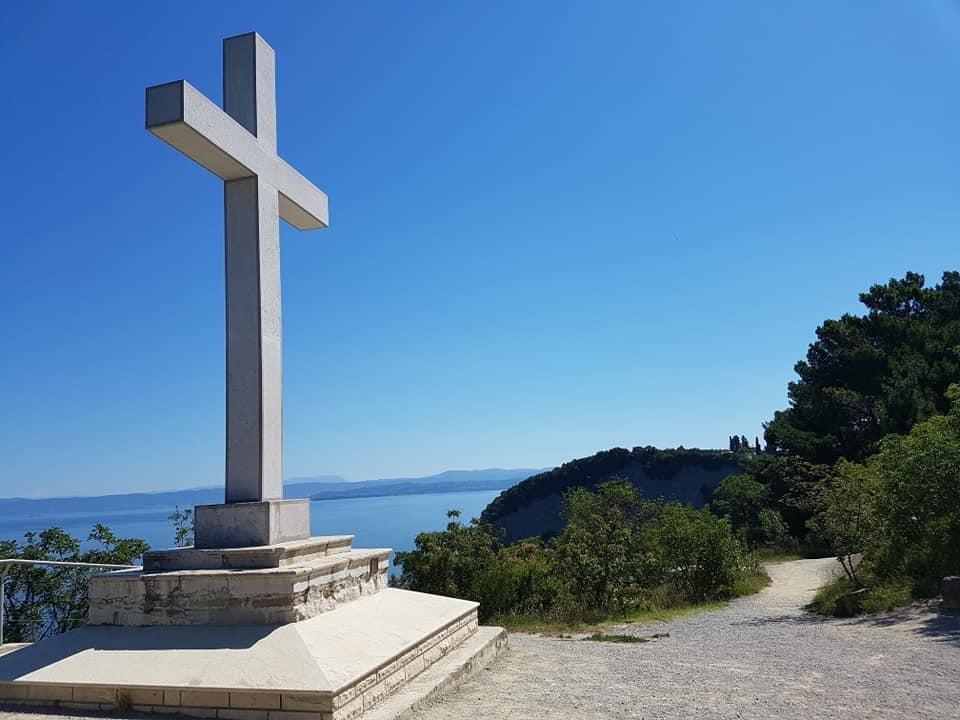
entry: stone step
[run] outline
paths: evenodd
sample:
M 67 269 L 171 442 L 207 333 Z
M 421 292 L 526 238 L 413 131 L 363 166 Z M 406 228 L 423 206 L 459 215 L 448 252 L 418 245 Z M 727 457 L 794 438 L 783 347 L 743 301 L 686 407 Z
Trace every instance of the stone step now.
M 485 664 L 507 645 L 501 628 L 477 628 L 477 603 L 390 588 L 306 621 L 278 626 L 114 627 L 88 626 L 0 656 L 0 702 L 89 711 L 117 710 L 239 720 L 348 720 L 362 716 L 377 720 L 402 714 Z
M 272 545 L 240 548 L 225 548 L 211 549 L 190 547 L 151 551 L 143 555 L 144 572 L 164 572 L 182 570 L 243 569 L 275 568 L 310 562 L 320 557 L 350 552 L 354 535 L 337 535 L 333 536 L 319 536 Z
M 304 620 L 366 595 L 377 593 L 387 586 L 390 549 L 352 549 L 348 551 L 313 557 L 296 564 L 270 568 L 252 569 L 177 570 L 164 572 L 122 571 L 95 576 L 89 586 L 90 624 L 132 626 L 175 625 L 253 625 L 286 623 Z
M 362 720 L 408 720 L 433 700 L 455 689 L 492 663 L 508 646 L 507 632 L 501 627 L 479 626 L 477 631 L 456 647 L 380 702 L 364 712 Z

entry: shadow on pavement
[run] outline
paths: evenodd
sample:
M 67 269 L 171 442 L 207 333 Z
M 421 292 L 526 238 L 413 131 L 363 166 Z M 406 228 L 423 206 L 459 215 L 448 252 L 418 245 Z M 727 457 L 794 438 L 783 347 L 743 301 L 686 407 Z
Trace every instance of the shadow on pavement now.
M 907 622 L 917 625 L 912 631 L 916 634 L 929 638 L 935 641 L 949 643 L 960 647 L 960 613 L 953 611 L 947 611 L 940 609 L 937 605 L 933 604 L 919 609 L 911 609 L 879 615 L 861 617 L 852 621 L 853 624 L 880 627 L 891 627 Z
M 912 626 L 909 630 L 913 633 L 940 642 L 949 643 L 960 647 L 960 612 L 943 610 L 935 602 L 888 613 L 851 618 L 833 618 L 810 612 L 791 613 L 761 617 L 733 622 L 732 626 L 809 625 L 814 626 L 818 625 L 835 624 L 849 626 L 867 626 L 880 628 L 893 627 L 908 623 Z

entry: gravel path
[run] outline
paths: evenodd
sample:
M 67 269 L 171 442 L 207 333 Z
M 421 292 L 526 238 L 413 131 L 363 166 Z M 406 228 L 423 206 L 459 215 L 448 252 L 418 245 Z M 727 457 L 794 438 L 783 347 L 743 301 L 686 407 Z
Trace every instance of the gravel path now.
M 941 720 L 960 717 L 960 615 L 943 615 L 921 606 L 902 613 L 855 620 L 825 620 L 802 612 L 801 607 L 837 566 L 834 560 L 804 560 L 769 566 L 773 584 L 758 595 L 732 602 L 727 608 L 668 623 L 617 628 L 614 632 L 645 636 L 669 632 L 669 637 L 642 644 L 613 644 L 515 634 L 510 639 L 511 650 L 485 672 L 417 713 L 416 720 L 476 720 L 495 717 L 514 720 L 569 720 L 578 718 L 711 719 L 741 718 L 811 720 L 818 718 L 934 718 Z

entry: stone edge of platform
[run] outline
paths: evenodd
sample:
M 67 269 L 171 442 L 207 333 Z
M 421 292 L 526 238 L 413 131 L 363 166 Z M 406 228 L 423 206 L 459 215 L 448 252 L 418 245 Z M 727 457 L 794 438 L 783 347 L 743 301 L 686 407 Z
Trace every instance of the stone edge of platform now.
M 361 720 L 408 720 L 423 706 L 457 687 L 481 670 L 485 669 L 500 655 L 508 649 L 508 635 L 505 629 L 492 626 L 480 626 L 475 633 L 460 645 L 428 668 L 418 676 L 363 714 Z
M 406 720 L 424 704 L 453 689 L 489 664 L 507 648 L 507 632 L 499 627 L 480 626 L 461 643 L 394 691 L 380 696 L 370 708 L 368 698 L 362 698 L 352 711 L 346 707 L 330 710 L 327 699 L 322 700 L 311 693 L 282 693 L 285 701 L 280 705 L 278 693 L 205 690 L 189 691 L 184 689 L 132 688 L 123 689 L 93 686 L 82 688 L 51 684 L 32 684 L 18 688 L 23 694 L 19 699 L 9 695 L 0 701 L 0 709 L 18 709 L 30 712 L 50 711 L 98 714 L 127 711 L 140 715 L 162 713 L 193 717 L 229 720 L 332 720 L 338 717 L 359 717 L 363 720 Z

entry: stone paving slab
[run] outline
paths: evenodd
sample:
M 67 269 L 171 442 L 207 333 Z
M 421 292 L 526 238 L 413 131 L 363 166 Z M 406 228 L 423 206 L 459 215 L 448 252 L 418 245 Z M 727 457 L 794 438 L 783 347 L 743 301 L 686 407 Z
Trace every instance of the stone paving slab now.
M 238 720 L 346 720 L 362 713 L 460 647 L 478 632 L 477 603 L 389 588 L 306 621 L 279 626 L 130 628 L 89 626 L 0 656 L 0 702 L 68 708 L 88 711 L 127 708 L 145 712 L 176 712 L 197 717 L 229 717 Z M 490 654 L 489 642 L 476 648 L 476 653 Z

